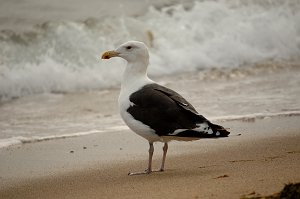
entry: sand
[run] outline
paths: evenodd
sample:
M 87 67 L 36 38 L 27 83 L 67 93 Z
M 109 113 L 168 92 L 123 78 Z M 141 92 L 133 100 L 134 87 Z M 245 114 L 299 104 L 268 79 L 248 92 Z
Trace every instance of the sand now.
M 23 144 L 0 149 L 0 198 L 115 198 L 226 198 L 230 199 L 272 194 L 280 191 L 286 183 L 300 182 L 300 153 L 299 70 L 289 70 L 285 68 L 277 72 L 271 71 L 263 75 L 257 74 L 250 75 L 246 72 L 230 78 L 225 74 L 217 75 L 212 70 L 207 80 L 203 79 L 199 80 L 201 73 L 179 75 L 160 78 L 159 82 L 177 91 L 187 98 L 206 117 L 231 130 L 230 137 L 222 139 L 205 139 L 192 142 L 170 142 L 165 172 L 138 176 L 128 176 L 127 173 L 144 170 L 147 166 L 148 150 L 148 142 L 130 131 L 122 122 L 118 113 L 116 100 L 119 90 L 101 91 L 78 93 L 32 95 L 1 104 L 0 109 L 0 128 L 14 135 L 22 135 L 22 132 L 29 132 L 31 136 L 41 136 L 42 131 L 46 136 L 71 132 L 82 132 L 98 128 L 101 133 L 84 136 Z M 162 143 L 154 144 L 155 151 L 153 164 L 155 168 L 159 167 L 162 154 Z M 220 118 L 227 119 L 223 122 Z
M 244 196 L 267 195 L 279 192 L 286 183 L 300 182 L 300 129 L 299 116 L 267 117 L 263 119 L 256 119 L 245 121 L 235 121 L 219 122 L 230 129 L 232 133 L 230 137 L 225 139 L 201 140 L 190 142 L 171 142 L 165 172 L 138 176 L 127 176 L 127 172 L 143 170 L 146 166 L 148 145 L 146 141 L 128 130 L 57 140 L 25 144 L 21 146 L 14 146 L 0 151 L 0 158 L 1 162 L 0 171 L 1 182 L 0 187 L 0 198 L 240 198 Z M 155 144 L 154 166 L 159 167 L 161 156 L 161 144 Z

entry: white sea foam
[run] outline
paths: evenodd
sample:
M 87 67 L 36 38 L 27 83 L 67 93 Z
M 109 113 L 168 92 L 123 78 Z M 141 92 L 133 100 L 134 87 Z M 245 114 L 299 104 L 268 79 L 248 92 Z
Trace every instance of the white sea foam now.
M 0 98 L 4 99 L 45 92 L 68 92 L 108 88 L 118 84 L 125 61 L 118 59 L 104 61 L 100 60 L 100 54 L 106 50 L 113 49 L 122 42 L 129 40 L 142 40 L 150 46 L 150 75 L 170 74 L 183 71 L 190 71 L 215 67 L 221 68 L 236 67 L 251 64 L 270 59 L 277 60 L 299 57 L 300 53 L 300 4 L 293 0 L 281 1 L 274 3 L 260 3 L 256 1 L 220 1 L 203 1 L 197 2 L 188 9 L 180 4 L 159 9 L 151 8 L 144 14 L 137 17 L 122 16 L 116 17 L 108 16 L 104 19 L 88 19 L 83 22 L 67 21 L 61 22 L 57 21 L 47 22 L 36 27 L 31 32 L 19 33 L 7 30 L 0 32 Z
M 212 120 L 223 121 L 232 121 L 236 120 L 243 121 L 253 121 L 256 119 L 263 119 L 275 117 L 283 117 L 296 116 L 300 116 L 300 111 L 282 111 L 284 112 L 270 113 L 256 113 L 244 115 L 230 115 L 226 116 L 216 117 L 211 118 Z
M 69 138 L 89 135 L 103 133 L 110 133 L 118 131 L 130 130 L 129 129 L 126 125 L 116 125 L 118 126 L 109 127 L 103 130 L 93 130 L 81 132 L 66 134 L 55 135 L 41 136 L 34 136 L 30 137 L 19 136 L 2 139 L 0 139 L 0 148 L 5 148 L 13 145 L 17 145 L 21 144 L 39 142 L 53 140 Z M 270 113 L 256 113 L 244 115 L 232 115 L 217 117 L 212 117 L 211 120 L 214 121 L 232 121 L 236 120 L 241 121 L 253 121 L 256 119 L 262 119 L 276 117 L 277 117 L 300 116 L 300 111 L 284 111 L 286 112 Z
M 52 140 L 68 138 L 94 134 L 98 133 L 102 133 L 105 131 L 97 130 L 92 130 L 90 131 L 82 132 L 66 134 L 57 135 L 39 136 L 28 137 L 18 136 L 4 139 L 0 139 L 0 148 L 2 148 L 9 147 L 9 146 L 21 144 L 28 143 L 38 142 Z

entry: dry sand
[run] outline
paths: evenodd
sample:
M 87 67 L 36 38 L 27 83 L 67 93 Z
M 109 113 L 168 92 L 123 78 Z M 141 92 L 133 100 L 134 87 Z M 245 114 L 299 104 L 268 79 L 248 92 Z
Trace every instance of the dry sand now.
M 212 140 L 200 140 L 192 142 L 171 142 L 165 172 L 138 176 L 127 176 L 128 171 L 135 171 L 145 169 L 147 160 L 147 142 L 128 130 L 117 132 L 42 142 L 11 147 L 0 151 L 0 175 L 1 179 L 0 188 L 0 198 L 232 198 L 239 198 L 243 196 L 266 195 L 279 192 L 285 183 L 300 182 L 300 116 L 295 116 L 258 119 L 249 121 L 233 121 L 221 122 L 225 127 L 230 127 L 232 133 L 229 138 Z M 161 156 L 161 144 L 155 144 L 154 166 L 159 167 Z

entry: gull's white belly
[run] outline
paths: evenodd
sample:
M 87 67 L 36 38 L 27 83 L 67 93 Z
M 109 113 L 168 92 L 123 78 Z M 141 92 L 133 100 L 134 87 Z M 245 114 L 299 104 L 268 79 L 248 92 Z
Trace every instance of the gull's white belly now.
M 157 135 L 156 133 L 155 135 L 155 131 L 148 126 L 137 120 L 129 113 L 128 114 L 127 110 L 130 106 L 132 103 L 130 102 L 128 97 L 126 98 L 121 98 L 120 96 L 119 100 L 119 104 L 120 114 L 122 118 L 129 128 L 136 133 L 141 136 L 148 140 L 150 142 L 154 142 L 163 140 Z

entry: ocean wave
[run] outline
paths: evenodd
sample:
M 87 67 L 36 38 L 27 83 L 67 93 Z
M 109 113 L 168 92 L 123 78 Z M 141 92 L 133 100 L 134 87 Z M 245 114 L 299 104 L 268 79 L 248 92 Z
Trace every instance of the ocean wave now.
M 180 4 L 159 8 L 151 7 L 145 14 L 137 16 L 122 16 L 116 17 L 108 16 L 101 19 L 90 18 L 82 22 L 70 21 L 52 21 L 37 25 L 30 31 L 20 33 L 10 30 L 1 30 L 0 35 L 0 100 L 38 93 L 53 92 L 73 92 L 109 88 L 119 84 L 121 76 L 120 72 L 125 64 L 124 60 L 116 59 L 106 62 L 100 60 L 100 55 L 104 50 L 112 49 L 127 40 L 139 40 L 144 42 L 149 46 L 150 54 L 150 63 L 149 74 L 153 76 L 173 74 L 185 71 L 192 71 L 203 69 L 219 68 L 221 70 L 228 68 L 237 68 L 270 60 L 278 61 L 300 57 L 300 5 L 291 0 L 287 1 L 279 1 L 275 3 L 257 3 L 261 1 L 220 1 L 205 1 L 195 2 L 193 6 L 187 7 Z

